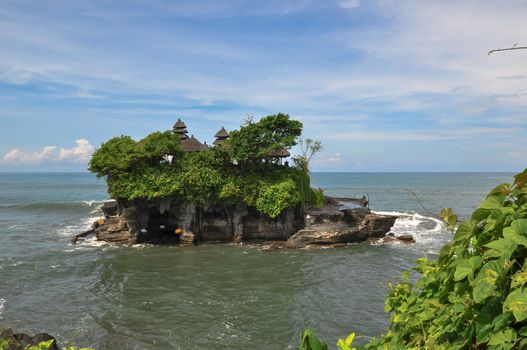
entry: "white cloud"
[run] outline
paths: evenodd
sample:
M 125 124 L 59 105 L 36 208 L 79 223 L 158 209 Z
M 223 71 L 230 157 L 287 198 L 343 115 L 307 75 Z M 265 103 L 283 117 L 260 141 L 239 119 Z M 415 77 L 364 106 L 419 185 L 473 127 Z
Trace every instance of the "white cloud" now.
M 76 147 L 69 149 L 60 148 L 59 154 L 56 160 L 59 161 L 69 160 L 76 163 L 87 163 L 89 160 L 95 149 L 89 142 L 88 140 L 84 139 L 80 139 L 75 141 L 77 143 Z
M 513 133 L 519 131 L 514 127 L 504 128 L 480 127 L 466 127 L 464 128 L 446 128 L 430 130 L 397 131 L 399 130 L 377 131 L 360 130 L 347 132 L 337 132 L 325 135 L 333 140 L 350 141 L 383 141 L 387 142 L 396 141 L 421 141 L 425 142 L 432 141 L 439 141 L 458 140 L 463 141 L 478 140 L 482 138 L 499 137 L 503 135 L 507 135 L 512 138 Z
M 31 153 L 17 148 L 10 150 L 2 158 L 4 164 L 23 165 L 36 165 L 51 162 L 55 163 L 59 162 L 67 162 L 79 164 L 83 164 L 87 163 L 95 149 L 86 139 L 80 139 L 75 141 L 78 146 L 68 149 L 62 148 L 61 147 L 57 154 L 57 146 L 45 146 L 39 151 Z
M 45 161 L 50 160 L 53 158 L 56 148 L 56 146 L 46 146 L 40 151 L 32 153 L 29 153 L 16 148 L 6 153 L 3 158 L 4 162 L 14 164 L 39 164 Z
M 343 8 L 350 9 L 355 8 L 359 6 L 360 6 L 360 0 L 344 0 L 340 2 L 340 6 Z
M 342 163 L 343 159 L 341 153 L 335 153 L 335 154 L 327 156 L 319 156 L 313 159 L 312 162 L 315 165 L 336 165 Z

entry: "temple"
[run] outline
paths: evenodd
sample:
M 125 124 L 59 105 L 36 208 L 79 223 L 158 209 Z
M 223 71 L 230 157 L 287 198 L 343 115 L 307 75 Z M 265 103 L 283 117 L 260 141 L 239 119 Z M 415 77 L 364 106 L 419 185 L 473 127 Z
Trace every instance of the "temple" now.
M 222 127 L 214 136 L 217 139 L 212 143 L 215 145 L 219 145 L 217 146 L 223 145 L 221 146 L 226 145 L 226 142 L 229 138 L 229 134 L 223 126 Z
M 175 124 L 174 124 L 172 132 L 180 136 L 181 143 L 181 147 L 184 151 L 189 152 L 193 152 L 203 150 L 209 147 L 206 142 L 202 143 L 192 135 L 189 139 L 187 127 L 185 123 L 179 118 Z M 220 130 L 214 135 L 215 139 L 212 144 L 215 146 L 221 146 L 227 149 L 229 146 L 230 133 L 222 126 Z M 287 149 L 283 148 L 271 151 L 270 151 L 267 158 L 272 159 L 281 159 L 286 158 L 290 156 L 290 153 Z
M 192 135 L 189 139 L 187 127 L 185 123 L 179 118 L 175 124 L 174 124 L 172 132 L 179 135 L 181 142 L 181 147 L 184 151 L 189 152 L 194 152 L 202 150 L 209 148 L 206 143 L 202 143 L 198 140 Z

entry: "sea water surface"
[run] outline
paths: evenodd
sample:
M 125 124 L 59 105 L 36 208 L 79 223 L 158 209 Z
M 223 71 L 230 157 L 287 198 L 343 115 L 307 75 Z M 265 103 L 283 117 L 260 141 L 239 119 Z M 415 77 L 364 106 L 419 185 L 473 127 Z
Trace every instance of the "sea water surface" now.
M 65 341 L 100 349 L 290 349 L 295 347 L 303 329 L 313 327 L 319 336 L 332 345 L 351 331 L 357 332 L 363 340 L 387 331 L 388 315 L 383 311 L 388 282 L 413 265 L 414 260 L 425 255 L 433 257 L 452 236 L 419 205 L 407 188 L 416 193 L 430 212 L 438 212 L 441 207 L 451 207 L 465 219 L 496 184 L 512 181 L 511 173 L 312 173 L 312 185 L 324 189 L 327 194 L 342 197 L 369 196 L 371 210 L 400 215 L 392 231 L 396 234 L 411 233 L 417 241 L 414 245 L 378 245 L 358 244 L 336 249 L 263 251 L 253 247 L 228 245 L 200 246 L 190 248 L 149 246 L 125 247 L 90 241 L 75 246 L 70 244 L 71 236 L 88 228 L 98 216 L 97 207 L 107 198 L 105 182 L 89 174 L 79 173 L 43 174 L 0 174 L 0 328 L 7 327 L 30 333 L 45 331 Z

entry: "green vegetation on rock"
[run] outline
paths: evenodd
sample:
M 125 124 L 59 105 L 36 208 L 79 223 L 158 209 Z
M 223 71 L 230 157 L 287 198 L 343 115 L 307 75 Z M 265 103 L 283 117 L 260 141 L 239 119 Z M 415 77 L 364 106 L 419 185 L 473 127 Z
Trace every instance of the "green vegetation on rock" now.
M 493 189 L 468 220 L 457 226 L 451 243 L 443 247 L 437 261 L 430 261 L 425 258 L 417 259 L 415 269 L 421 275 L 415 284 L 409 282 L 409 272 L 404 273 L 398 282 L 391 285 L 385 311 L 391 313 L 391 325 L 388 333 L 357 348 L 362 349 L 390 349 L 397 350 L 420 349 L 481 349 L 496 350 L 527 349 L 527 169 L 516 176 L 513 184 L 502 184 Z M 302 350 L 324 349 L 325 344 L 317 340 L 310 330 L 302 337 Z M 455 225 L 457 218 L 448 208 L 441 213 L 449 226 Z M 348 349 L 344 341 L 339 341 L 339 349 Z
M 151 200 L 173 197 L 199 205 L 207 203 L 231 205 L 242 203 L 251 206 L 273 218 L 277 216 L 285 209 L 299 205 L 303 206 L 320 205 L 323 201 L 322 191 L 311 189 L 305 161 L 295 161 L 295 166 L 282 165 L 279 154 L 295 145 L 302 131 L 302 122 L 291 120 L 287 114 L 278 114 L 265 117 L 257 122 L 250 121 L 238 130 L 232 131 L 226 143 L 194 152 L 183 152 L 180 146 L 180 136 L 169 131 L 154 133 L 137 142 L 128 136 L 115 137 L 102 144 L 93 155 L 88 169 L 101 177 L 106 177 L 110 194 L 113 198 L 128 200 Z

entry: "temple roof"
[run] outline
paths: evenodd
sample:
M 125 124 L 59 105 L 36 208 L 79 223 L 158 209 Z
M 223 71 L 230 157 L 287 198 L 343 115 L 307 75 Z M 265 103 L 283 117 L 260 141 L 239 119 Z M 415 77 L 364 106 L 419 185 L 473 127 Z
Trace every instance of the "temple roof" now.
M 285 148 L 281 148 L 281 149 L 272 150 L 268 153 L 270 158 L 283 158 L 288 157 L 290 156 L 290 152 L 286 149 Z
M 222 127 L 214 136 L 215 137 L 219 139 L 224 139 L 229 137 L 229 134 L 223 126 Z
M 200 142 L 192 135 L 191 137 L 185 140 L 182 140 L 181 144 L 181 148 L 185 151 L 187 152 L 191 152 L 203 150 L 208 148 L 207 144 L 203 144 Z
M 178 118 L 177 122 L 173 125 L 174 130 L 179 129 L 186 129 L 186 126 L 184 122 L 179 118 Z

